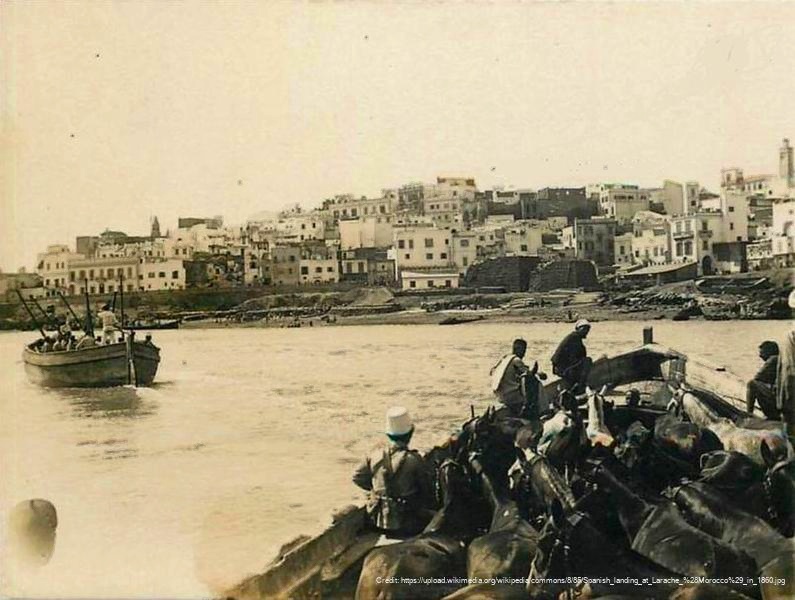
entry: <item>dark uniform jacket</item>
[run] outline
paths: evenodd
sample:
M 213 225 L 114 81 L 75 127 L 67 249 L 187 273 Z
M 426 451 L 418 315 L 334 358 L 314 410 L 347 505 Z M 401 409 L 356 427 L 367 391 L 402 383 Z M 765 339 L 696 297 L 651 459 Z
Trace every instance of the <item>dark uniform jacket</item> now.
M 433 485 L 430 470 L 418 451 L 410 449 L 404 444 L 392 443 L 389 447 L 375 450 L 354 473 L 353 482 L 361 488 L 369 491 L 367 510 L 373 524 L 380 529 L 418 532 L 423 522 L 424 510 L 433 507 Z
M 575 330 L 566 336 L 561 342 L 552 357 L 553 373 L 559 376 L 563 376 L 573 367 L 582 361 L 587 355 L 587 351 L 585 347 L 581 336 Z

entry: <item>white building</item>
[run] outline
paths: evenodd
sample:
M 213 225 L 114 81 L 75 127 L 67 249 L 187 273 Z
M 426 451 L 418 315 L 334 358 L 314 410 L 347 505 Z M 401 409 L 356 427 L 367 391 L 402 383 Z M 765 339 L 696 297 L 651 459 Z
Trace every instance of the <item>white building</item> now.
M 615 237 L 615 264 L 621 267 L 627 267 L 634 264 L 632 244 L 634 236 L 632 232 L 619 235 Z M 573 227 L 570 236 L 571 237 L 573 234 Z M 568 243 L 572 243 L 570 238 L 568 242 Z
M 703 275 L 710 275 L 714 273 L 716 260 L 714 255 L 713 244 L 724 241 L 723 213 L 718 212 L 701 212 L 694 215 L 689 215 L 672 218 L 670 233 L 671 263 L 698 263 L 698 274 Z
M 795 198 L 782 198 L 774 200 L 773 208 L 772 247 L 773 260 L 776 265 L 782 267 L 790 267 L 795 266 Z
M 183 260 L 175 258 L 157 260 L 139 259 L 138 290 L 147 292 L 154 291 L 185 289 L 186 285 L 186 275 Z
M 685 205 L 683 187 L 680 183 L 669 180 L 664 180 L 662 188 L 655 188 L 648 190 L 650 202 L 661 204 L 668 215 L 680 215 L 685 213 Z
M 452 288 L 459 288 L 460 277 L 458 273 L 454 271 L 422 272 L 403 271 L 401 275 L 402 289 L 406 290 L 413 289 Z
M 37 257 L 37 265 L 36 272 L 41 277 L 47 296 L 56 295 L 57 290 L 63 293 L 69 293 L 70 265 L 72 261 L 84 258 L 83 255 L 71 251 L 67 245 L 50 245 L 44 253 L 40 253 Z
M 451 231 L 430 226 L 406 226 L 394 228 L 394 244 L 396 252 L 396 268 L 399 274 L 405 269 L 418 270 L 448 269 L 454 266 L 451 250 Z
M 355 218 L 341 219 L 338 224 L 340 238 L 341 250 L 347 250 L 361 248 L 385 248 L 392 245 L 394 234 L 391 215 L 371 216 Z
M 644 189 L 639 189 L 637 185 L 612 183 L 604 183 L 588 186 L 588 190 L 594 192 L 598 191 L 599 204 L 602 215 L 614 220 L 620 225 L 627 225 L 631 220 L 636 212 L 649 209 L 650 193 Z
M 542 237 L 544 232 L 548 230 L 544 227 L 539 226 L 537 222 L 532 222 L 518 221 L 511 227 L 506 228 L 504 231 L 505 252 L 507 256 L 537 256 L 539 250 L 543 245 Z

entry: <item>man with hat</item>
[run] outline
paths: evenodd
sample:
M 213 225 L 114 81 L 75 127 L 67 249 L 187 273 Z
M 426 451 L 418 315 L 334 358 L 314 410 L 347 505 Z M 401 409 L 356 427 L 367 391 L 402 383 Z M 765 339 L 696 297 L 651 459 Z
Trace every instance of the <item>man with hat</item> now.
M 780 412 L 776 405 L 776 383 L 779 355 L 779 348 L 776 342 L 768 340 L 761 343 L 759 347 L 759 357 L 764 361 L 762 366 L 752 379 L 747 383 L 746 398 L 746 411 L 752 414 L 757 403 L 767 419 L 776 420 L 780 419 Z
M 405 407 L 393 407 L 386 412 L 386 434 L 389 441 L 388 446 L 374 451 L 354 473 L 353 482 L 359 487 L 368 491 L 367 513 L 373 527 L 395 537 L 409 537 L 420 532 L 432 515 L 433 499 L 433 484 L 430 471 L 419 452 L 408 447 L 415 428 Z
M 552 357 L 553 372 L 561 378 L 568 389 L 573 390 L 577 387 L 584 391 L 589 373 L 593 362 L 587 355 L 587 351 L 583 341 L 587 336 L 591 327 L 590 323 L 584 319 L 580 319 L 575 324 L 574 331 L 570 332 L 560 343 Z

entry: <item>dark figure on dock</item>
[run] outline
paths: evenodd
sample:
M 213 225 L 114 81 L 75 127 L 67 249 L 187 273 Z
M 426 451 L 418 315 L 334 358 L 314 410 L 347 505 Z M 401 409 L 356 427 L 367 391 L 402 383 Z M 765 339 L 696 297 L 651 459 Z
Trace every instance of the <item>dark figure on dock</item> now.
M 762 366 L 751 381 L 747 382 L 746 399 L 746 410 L 752 414 L 757 403 L 767 419 L 778 420 L 781 414 L 776 404 L 776 382 L 779 359 L 779 348 L 776 342 L 768 340 L 759 345 L 759 357 L 764 361 Z
M 779 357 L 778 367 L 776 397 L 776 405 L 782 414 L 782 420 L 786 423 L 787 433 L 791 438 L 795 438 L 795 330 L 791 330 L 784 339 Z
M 574 391 L 584 391 L 593 361 L 587 356 L 587 351 L 583 342 L 590 330 L 591 326 L 587 320 L 581 319 L 576 322 L 574 331 L 568 334 L 561 342 L 552 357 L 553 372 L 563 380 L 567 389 Z
M 538 374 L 538 363 L 534 362 L 532 369 L 523 362 L 527 348 L 527 342 L 521 338 L 513 341 L 512 353 L 503 357 L 498 364 L 493 367 L 490 373 L 492 377 L 492 389 L 500 402 L 510 409 L 514 416 L 532 420 L 539 420 L 539 409 L 538 405 L 539 393 L 539 378 L 546 378 L 543 373 Z
M 433 482 L 430 470 L 419 452 L 408 447 L 414 431 L 414 426 L 406 409 L 402 407 L 393 407 L 387 411 L 386 420 L 387 427 L 386 434 L 390 441 L 388 447 L 375 450 L 354 473 L 353 482 L 359 487 L 368 491 L 367 513 L 373 527 L 394 538 L 409 537 L 422 531 L 433 513 Z

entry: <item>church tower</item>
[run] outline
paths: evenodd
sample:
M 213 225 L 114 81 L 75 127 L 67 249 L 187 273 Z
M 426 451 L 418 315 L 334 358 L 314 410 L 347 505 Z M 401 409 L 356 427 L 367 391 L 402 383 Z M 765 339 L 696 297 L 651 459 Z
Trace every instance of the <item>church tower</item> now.
M 159 221 L 157 217 L 158 216 L 154 216 L 151 223 L 151 238 L 158 238 L 162 237 L 161 234 Z
M 787 185 L 792 186 L 795 182 L 795 167 L 793 163 L 793 148 L 789 143 L 789 139 L 784 138 L 779 153 L 779 176 L 784 179 Z

